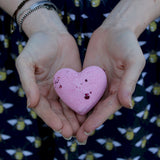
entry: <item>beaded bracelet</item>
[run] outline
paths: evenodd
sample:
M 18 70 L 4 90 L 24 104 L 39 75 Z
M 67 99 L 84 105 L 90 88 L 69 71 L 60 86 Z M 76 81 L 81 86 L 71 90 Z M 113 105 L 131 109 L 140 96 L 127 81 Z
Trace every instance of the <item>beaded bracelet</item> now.
M 39 1 L 41 2 L 36 2 L 36 3 L 30 6 L 31 7 L 25 10 L 17 16 L 17 22 L 19 26 L 19 31 L 22 32 L 22 25 L 26 17 L 29 15 L 33 12 L 41 8 L 45 8 L 49 10 L 56 10 L 57 12 L 57 8 L 52 2 L 46 1 Z M 23 16 L 22 17 L 22 18 L 19 17 Z
M 13 33 L 15 29 L 14 26 L 14 20 L 16 23 L 16 17 L 18 12 L 26 3 L 27 2 L 30 0 L 23 0 L 18 6 L 14 13 L 13 13 L 11 21 L 11 33 Z

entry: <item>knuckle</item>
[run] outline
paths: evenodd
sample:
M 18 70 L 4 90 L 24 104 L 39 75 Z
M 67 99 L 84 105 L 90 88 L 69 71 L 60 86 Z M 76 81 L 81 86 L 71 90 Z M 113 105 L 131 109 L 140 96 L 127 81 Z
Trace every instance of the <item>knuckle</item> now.
M 143 68 L 144 67 L 146 63 L 146 60 L 144 56 L 142 54 L 141 59 L 141 63 Z
M 129 85 L 132 87 L 136 85 L 137 80 L 133 79 L 131 81 L 130 79 Z
M 141 65 L 141 67 L 144 67 L 146 63 L 146 62 L 145 58 L 143 54 L 141 54 L 136 61 L 137 63 Z
M 15 64 L 17 69 L 21 67 L 24 62 L 23 59 L 21 55 L 19 55 L 16 59 Z

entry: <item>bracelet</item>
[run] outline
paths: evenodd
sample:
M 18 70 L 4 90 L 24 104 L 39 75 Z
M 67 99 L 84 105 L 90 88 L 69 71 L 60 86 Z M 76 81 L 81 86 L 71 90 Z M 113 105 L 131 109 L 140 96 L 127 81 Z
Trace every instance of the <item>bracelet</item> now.
M 30 0 L 23 0 L 19 5 L 15 11 L 12 17 L 14 17 L 12 18 L 16 20 L 16 17 L 18 12 L 26 3 L 27 2 Z
M 14 26 L 14 21 L 16 21 L 16 17 L 18 12 L 26 3 L 27 2 L 30 0 L 23 0 L 18 6 L 14 13 L 13 13 L 11 21 L 11 33 L 13 33 L 15 29 Z
M 17 22 L 19 26 L 19 31 L 22 32 L 22 25 L 26 17 L 32 13 L 33 12 L 41 8 L 45 8 L 49 10 L 56 10 L 57 12 L 57 8 L 52 2 L 46 1 L 42 1 L 38 2 L 34 4 L 28 9 L 25 10 L 17 16 Z M 22 17 L 20 20 L 21 15 Z

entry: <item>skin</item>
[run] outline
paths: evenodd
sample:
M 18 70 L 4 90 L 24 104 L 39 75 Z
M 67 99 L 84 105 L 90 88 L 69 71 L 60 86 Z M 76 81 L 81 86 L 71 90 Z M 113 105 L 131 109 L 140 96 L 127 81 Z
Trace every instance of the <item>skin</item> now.
M 74 39 L 68 32 L 55 11 L 49 11 L 46 9 L 39 9 L 26 18 L 22 26 L 23 30 L 29 38 L 27 44 L 21 53 L 17 58 L 16 65 L 22 85 L 27 97 L 27 106 L 33 109 L 44 122 L 55 131 L 59 131 L 65 138 L 69 138 L 74 135 L 75 135 L 80 126 L 81 122 L 85 118 L 77 115 L 64 104 L 59 98 L 55 92 L 53 85 L 53 77 L 56 71 L 60 70 L 59 69 L 67 67 L 72 68 L 77 71 L 81 71 L 82 68 L 79 55 L 78 49 L 76 43 Z M 7 0 L 1 0 L 0 4 L 2 8 L 12 16 L 20 1 L 16 0 Z M 26 3 L 26 4 L 18 13 L 27 8 L 34 3 L 40 0 L 34 0 Z M 14 4 L 13 6 L 10 4 Z
M 145 59 L 142 52 L 137 40 L 140 34 L 142 33 L 149 23 L 160 15 L 160 1 L 152 0 L 121 0 L 117 6 L 113 10 L 107 18 L 97 30 L 93 34 L 88 45 L 87 51 L 83 66 L 84 68 L 91 65 L 97 65 L 101 67 L 105 70 L 108 80 L 108 87 L 103 97 L 95 107 L 93 111 L 84 122 L 81 126 L 77 133 L 76 137 L 81 144 L 86 144 L 88 137 L 93 131 L 107 120 L 109 116 L 113 114 L 123 106 L 128 108 L 132 108 L 132 95 L 135 89 L 137 81 L 145 65 Z
M 62 68 L 67 67 L 72 68 L 79 71 L 81 68 L 78 55 L 78 51 L 75 43 L 72 37 L 66 33 L 57 35 L 57 33 L 37 33 L 32 35 L 28 43 L 23 52 L 17 59 L 16 64 L 24 90 L 25 90 L 28 102 L 28 107 L 34 107 L 35 112 L 39 115 L 48 126 L 57 131 L 61 131 L 62 135 L 67 138 L 71 137 L 72 135 L 76 133 L 79 127 L 79 123 L 74 112 L 70 110 L 67 106 L 60 101 L 54 89 L 53 84 L 53 77 L 56 71 Z M 76 49 L 70 49 L 74 47 Z M 75 61 L 77 63 L 71 63 Z M 63 48 L 60 47 L 63 46 Z
M 145 61 L 141 50 L 138 44 L 137 39 L 133 33 L 129 31 L 125 30 L 120 32 L 116 31 L 113 33 L 104 29 L 100 27 L 94 33 L 89 43 L 86 56 L 84 63 L 84 67 L 92 65 L 97 65 L 104 69 L 106 73 L 108 81 L 108 87 L 101 101 L 95 107 L 91 114 L 83 124 L 77 134 L 77 139 L 81 142 L 85 142 L 88 136 L 84 134 L 85 132 L 90 133 L 93 131 L 108 119 L 108 117 L 118 110 L 123 106 L 128 108 L 132 108 L 132 103 L 131 98 L 135 88 L 135 85 L 142 70 L 145 64 Z
M 137 80 L 145 64 L 145 61 L 137 40 L 139 36 L 150 22 L 160 15 L 160 0 L 121 0 L 119 4 L 114 9 L 109 16 L 97 30 L 93 34 L 90 40 L 87 50 L 83 68 L 92 65 L 98 65 L 104 69 L 108 78 L 108 87 L 101 101 L 97 105 L 93 111 L 89 116 L 81 116 L 77 115 L 61 102 L 55 92 L 53 87 L 52 78 L 56 71 L 64 67 L 69 67 L 75 69 L 77 72 L 82 70 L 77 46 L 72 36 L 68 32 L 60 20 L 55 11 L 49 11 L 45 9 L 41 9 L 33 13 L 25 19 L 22 27 L 29 39 L 27 44 L 23 51 L 17 59 L 16 65 L 24 90 L 26 93 L 28 103 L 28 107 L 32 107 L 48 126 L 57 131 L 61 131 L 62 135 L 67 138 L 76 135 L 77 140 L 83 144 L 85 144 L 90 133 L 98 127 L 112 114 L 123 106 L 131 109 L 131 96 L 134 91 Z M 0 0 L 0 6 L 12 16 L 18 5 L 23 0 Z M 21 10 L 25 9 L 38 0 L 31 0 Z M 36 17 L 42 17 L 40 19 Z

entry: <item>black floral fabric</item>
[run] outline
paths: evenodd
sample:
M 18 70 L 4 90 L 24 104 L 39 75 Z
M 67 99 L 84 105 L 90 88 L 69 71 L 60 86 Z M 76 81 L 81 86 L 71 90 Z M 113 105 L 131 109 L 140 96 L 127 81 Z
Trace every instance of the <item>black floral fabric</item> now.
M 11 28 L 10 17 L 2 11 L 0 11 L 0 160 L 159 160 L 160 158 L 160 18 L 158 18 L 149 24 L 138 40 L 146 59 L 146 65 L 139 78 L 132 100 L 134 106 L 133 110 L 123 108 L 112 115 L 109 118 L 105 123 L 95 130 L 85 146 L 79 146 L 74 138 L 68 141 L 64 140 L 60 133 L 54 132 L 43 123 L 32 110 L 26 108 L 26 98 L 19 79 L 15 66 L 15 59 L 21 52 L 26 45 L 27 39 L 23 33 L 20 34 L 15 24 L 16 30 L 11 34 Z M 58 13 L 68 30 L 74 37 L 78 45 L 82 62 L 83 63 L 88 42 L 94 30 L 101 25 L 103 21 L 109 14 L 119 1 L 115 0 L 51 0 L 58 7 Z

